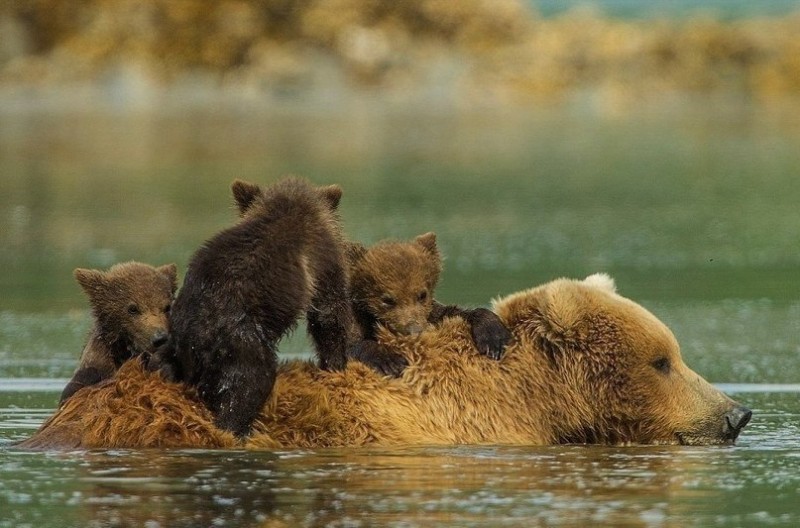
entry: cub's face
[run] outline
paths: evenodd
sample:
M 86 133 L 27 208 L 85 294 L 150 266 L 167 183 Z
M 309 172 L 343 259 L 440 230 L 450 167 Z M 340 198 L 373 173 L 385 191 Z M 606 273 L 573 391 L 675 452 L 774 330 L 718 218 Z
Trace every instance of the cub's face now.
M 396 334 L 407 335 L 417 335 L 427 326 L 434 299 L 434 293 L 441 269 L 441 259 L 435 244 L 435 235 L 428 233 L 408 242 L 381 242 L 367 249 L 357 245 L 350 250 L 351 294 L 358 311 L 366 312 L 380 324 Z
M 119 264 L 106 271 L 75 269 L 75 276 L 89 298 L 93 313 L 102 333 L 106 335 L 106 339 L 123 339 L 132 356 L 151 352 L 165 343 L 169 336 L 169 314 L 177 284 L 176 268 L 174 264 L 167 265 L 156 268 L 148 265 L 134 262 Z M 116 358 L 123 360 L 128 358 Z

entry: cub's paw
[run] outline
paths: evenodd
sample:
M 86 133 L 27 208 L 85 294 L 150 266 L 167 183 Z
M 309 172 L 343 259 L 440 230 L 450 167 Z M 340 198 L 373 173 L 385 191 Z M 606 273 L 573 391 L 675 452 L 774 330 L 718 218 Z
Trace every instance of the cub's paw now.
M 513 336 L 497 315 L 485 308 L 478 308 L 471 311 L 467 318 L 467 322 L 470 324 L 472 337 L 477 348 L 480 353 L 498 361 L 503 356 L 506 347 L 511 341 Z
M 380 374 L 396 378 L 401 376 L 408 364 L 408 362 L 405 357 L 390 350 L 374 341 L 368 340 L 363 340 L 352 347 L 348 352 L 348 356 L 365 364 Z
M 175 382 L 179 381 L 176 370 L 172 363 L 169 361 L 167 345 L 163 345 L 151 353 L 141 355 L 141 360 L 146 370 L 153 372 L 158 372 L 165 381 Z

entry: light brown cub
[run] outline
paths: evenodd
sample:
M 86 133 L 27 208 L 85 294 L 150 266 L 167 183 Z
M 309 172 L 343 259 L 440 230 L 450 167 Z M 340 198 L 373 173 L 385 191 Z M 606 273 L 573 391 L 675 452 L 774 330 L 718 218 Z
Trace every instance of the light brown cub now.
M 435 233 L 429 232 L 406 242 L 384 241 L 367 248 L 359 243 L 350 243 L 348 250 L 350 266 L 350 287 L 354 313 L 363 340 L 350 349 L 349 356 L 368 364 L 382 373 L 399 376 L 407 364 L 404 358 L 381 346 L 375 340 L 375 332 L 379 325 L 398 335 L 417 335 L 428 326 L 438 324 L 446 317 L 461 317 L 470 325 L 472 337 L 479 352 L 494 359 L 499 359 L 511 338 L 510 332 L 494 313 L 484 308 L 466 309 L 453 305 L 442 305 L 433 298 L 442 268 L 442 259 L 437 247 Z
M 156 267 L 136 262 L 127 262 L 115 265 L 107 271 L 84 269 L 76 269 L 73 274 L 90 300 L 94 322 L 77 369 L 61 394 L 59 406 L 80 388 L 97 383 L 112 376 L 125 361 L 139 355 L 148 356 L 167 342 L 169 335 L 169 313 L 177 286 L 177 273 L 175 263 Z

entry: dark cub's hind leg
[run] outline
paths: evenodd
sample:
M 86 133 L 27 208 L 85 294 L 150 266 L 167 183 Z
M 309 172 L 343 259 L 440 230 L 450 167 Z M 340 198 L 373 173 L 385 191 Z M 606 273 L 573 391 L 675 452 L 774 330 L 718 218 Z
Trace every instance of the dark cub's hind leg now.
M 355 321 L 349 299 L 346 274 L 341 266 L 333 266 L 328 271 L 317 278 L 318 289 L 313 298 L 311 306 L 306 315 L 308 330 L 314 341 L 322 369 L 335 371 L 344 369 L 346 365 L 348 348 L 355 342 Z
M 242 343 L 231 340 L 225 353 L 227 363 L 222 369 L 210 368 L 205 371 L 197 384 L 199 395 L 205 404 L 215 416 L 215 423 L 218 427 L 229 431 L 240 438 L 248 435 L 254 420 L 259 416 L 272 390 L 275 381 L 277 369 L 277 359 L 274 352 L 257 342 Z M 216 355 L 218 364 L 222 354 L 218 351 Z

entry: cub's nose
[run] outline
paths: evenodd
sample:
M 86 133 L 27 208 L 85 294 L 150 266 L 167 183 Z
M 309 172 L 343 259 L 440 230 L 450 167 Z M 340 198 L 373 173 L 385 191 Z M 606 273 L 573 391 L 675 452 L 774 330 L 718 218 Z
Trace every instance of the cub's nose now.
M 742 406 L 739 406 L 724 414 L 725 422 L 722 430 L 728 439 L 735 440 L 740 432 L 748 423 L 752 416 L 752 411 L 746 407 Z
M 416 336 L 420 334 L 423 329 L 422 325 L 414 323 L 406 324 L 402 329 L 402 333 L 406 335 L 412 336 Z
M 168 332 L 161 330 L 155 332 L 151 338 L 151 344 L 154 348 L 158 348 L 162 346 L 167 343 L 168 337 Z

